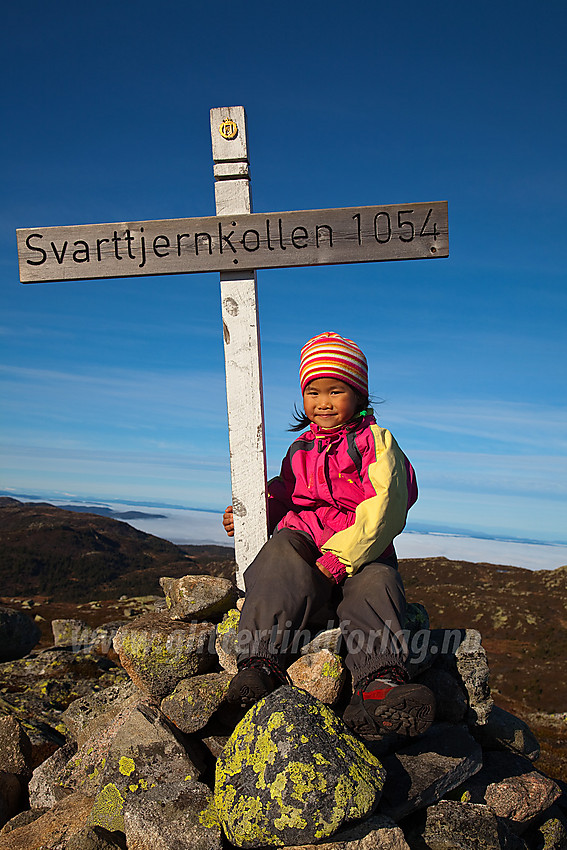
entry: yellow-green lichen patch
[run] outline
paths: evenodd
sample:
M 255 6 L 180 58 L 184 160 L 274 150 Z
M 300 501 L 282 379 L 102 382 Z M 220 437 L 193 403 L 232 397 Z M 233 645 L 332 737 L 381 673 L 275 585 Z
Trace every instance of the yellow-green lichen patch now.
M 133 759 L 128 757 L 122 756 L 119 761 L 119 770 L 122 775 L 126 776 L 130 776 L 135 770 L 135 763 Z
M 306 828 L 307 822 L 304 816 L 301 808 L 281 804 L 281 812 L 280 816 L 274 819 L 274 826 L 280 831 L 288 827 L 298 831 Z
M 220 823 L 218 814 L 213 797 L 210 797 L 206 807 L 199 812 L 199 823 L 206 828 L 220 828 Z
M 238 823 L 242 834 L 246 835 L 250 834 L 254 835 L 263 829 L 263 814 L 261 802 L 256 798 L 248 796 L 240 795 L 235 801 L 233 808 L 235 819 Z
M 323 664 L 321 669 L 321 673 L 322 677 L 335 679 L 339 679 L 343 673 L 342 665 L 340 659 L 336 656 L 334 656 L 332 661 L 328 661 Z
M 286 770 L 292 784 L 291 797 L 301 802 L 305 801 L 306 796 L 314 792 L 325 792 L 327 789 L 327 783 L 324 774 L 319 771 L 316 771 L 314 765 L 301 762 L 290 762 L 287 767 Z
M 236 609 L 230 609 L 222 621 L 217 627 L 217 635 L 224 635 L 233 630 L 237 630 L 238 628 L 240 617 L 240 612 Z
M 87 826 L 100 826 L 109 831 L 124 831 L 124 819 L 123 814 L 124 798 L 118 788 L 114 783 L 109 783 L 102 788 L 97 797 L 88 818 Z

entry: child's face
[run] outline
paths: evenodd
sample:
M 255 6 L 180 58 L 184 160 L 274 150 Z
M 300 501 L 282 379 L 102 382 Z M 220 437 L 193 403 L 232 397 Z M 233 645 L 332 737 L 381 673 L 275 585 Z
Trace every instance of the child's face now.
M 309 383 L 306 387 L 303 394 L 303 401 L 305 413 L 309 420 L 324 429 L 331 429 L 350 421 L 356 412 L 357 402 L 357 396 L 355 392 L 348 384 L 333 378 L 320 378 Z

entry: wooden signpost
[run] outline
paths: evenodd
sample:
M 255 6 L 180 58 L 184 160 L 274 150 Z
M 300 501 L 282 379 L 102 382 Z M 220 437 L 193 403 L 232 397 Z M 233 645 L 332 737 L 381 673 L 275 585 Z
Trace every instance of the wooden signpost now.
M 233 504 L 235 517 L 235 541 L 238 585 L 243 586 L 242 574 L 267 538 L 266 503 L 266 473 L 260 344 L 258 323 L 256 269 L 448 257 L 448 215 L 446 202 L 414 203 L 349 208 L 252 214 L 246 119 L 243 107 L 212 108 L 210 115 L 215 184 L 216 217 L 18 229 L 17 234 L 21 283 L 26 283 L 220 271 Z

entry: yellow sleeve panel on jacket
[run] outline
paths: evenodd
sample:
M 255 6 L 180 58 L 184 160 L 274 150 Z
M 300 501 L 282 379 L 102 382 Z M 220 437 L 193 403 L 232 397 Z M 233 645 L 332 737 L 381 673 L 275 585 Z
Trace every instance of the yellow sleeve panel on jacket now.
M 408 489 L 405 457 L 391 433 L 387 430 L 374 424 L 370 426 L 374 437 L 375 451 L 375 460 L 369 464 L 365 472 L 376 494 L 360 503 L 356 508 L 354 524 L 332 536 L 321 548 L 322 552 L 330 551 L 344 564 L 348 575 L 352 575 L 364 564 L 376 560 L 392 542 L 405 526 L 408 506 Z

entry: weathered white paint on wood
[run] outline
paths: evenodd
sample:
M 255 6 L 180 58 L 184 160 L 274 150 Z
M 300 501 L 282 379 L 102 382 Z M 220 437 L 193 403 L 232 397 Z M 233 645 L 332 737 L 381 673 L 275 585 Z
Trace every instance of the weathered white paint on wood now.
M 250 177 L 250 171 L 248 163 L 242 162 L 243 163 L 222 162 L 218 163 L 215 163 L 213 169 L 214 176 L 216 180 L 229 179 L 234 179 L 235 171 L 237 172 L 237 176 L 249 179 Z M 235 169 L 235 165 L 238 167 Z
M 414 203 L 379 206 L 250 214 L 249 206 L 241 203 L 238 214 L 233 201 L 246 196 L 250 181 L 245 177 L 247 162 L 222 162 L 223 176 L 215 182 L 217 217 L 22 229 L 17 231 L 21 279 L 24 283 L 234 270 L 317 265 L 448 257 L 448 215 L 446 202 Z
M 244 588 L 243 573 L 267 539 L 266 498 L 266 470 L 260 340 L 257 304 L 257 284 L 255 271 L 221 272 L 221 292 L 232 490 L 235 531 L 235 552 L 237 564 L 237 585 Z M 240 107 L 211 110 L 211 131 L 213 154 L 216 169 L 218 159 L 222 160 L 222 178 L 215 183 L 215 194 L 217 214 L 240 216 L 251 212 L 251 197 L 249 181 L 242 178 L 244 166 L 247 170 L 246 122 L 244 109 Z M 238 133 L 233 146 L 219 135 L 218 128 L 226 116 L 237 122 Z

